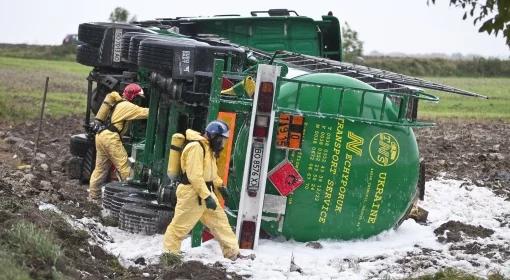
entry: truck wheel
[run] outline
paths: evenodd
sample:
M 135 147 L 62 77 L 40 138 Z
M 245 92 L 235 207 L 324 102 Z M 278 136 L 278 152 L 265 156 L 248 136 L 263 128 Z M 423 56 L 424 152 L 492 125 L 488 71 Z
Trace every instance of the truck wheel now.
M 158 233 L 164 233 L 173 216 L 174 213 L 171 209 L 156 205 L 142 205 L 129 203 L 123 206 L 120 212 L 119 219 L 120 229 L 128 231 L 132 233 L 140 233 L 148 235 L 152 235 Z
M 105 29 L 106 30 L 107 26 L 104 25 L 107 23 L 83 23 L 79 25 L 78 30 L 78 39 L 83 42 L 89 44 L 98 48 L 101 44 L 101 43 L 103 39 Z
M 76 60 L 78 63 L 89 66 L 100 66 L 99 55 L 99 50 L 96 48 L 86 44 L 82 44 L 84 45 L 79 45 L 77 49 Z
M 73 156 L 75 156 L 83 158 L 85 157 L 91 144 L 91 141 L 85 133 L 81 133 L 81 134 L 72 135 L 70 139 L 70 151 Z
M 97 22 L 93 23 L 83 23 L 79 25 L 78 30 L 78 40 L 85 43 L 89 44 L 94 47 L 99 48 L 103 41 L 105 31 L 109 28 L 119 28 L 126 29 L 130 31 L 136 31 L 143 30 L 139 27 L 134 25 L 128 24 L 117 23 L 103 22 Z
M 84 184 L 88 183 L 95 166 L 95 158 L 96 152 L 94 143 L 92 143 L 89 147 L 85 156 L 83 160 L 83 163 L 81 171 L 80 181 Z
M 133 43 L 133 49 L 131 54 L 135 60 L 131 61 L 129 57 L 131 51 L 130 47 L 131 45 L 131 41 L 132 41 L 134 37 L 144 38 L 151 34 L 149 34 L 141 32 L 128 32 L 123 35 L 122 42 L 122 53 L 121 58 L 124 62 L 132 64 L 137 65 L 138 46 L 141 39 L 138 39 L 138 41 Z
M 143 67 L 156 72 L 165 73 L 171 73 L 173 65 L 174 57 L 174 50 L 176 47 L 175 43 L 165 41 L 157 40 L 146 40 L 141 42 L 138 53 L 138 63 L 140 67 Z
M 171 181 L 165 184 L 160 184 L 159 188 L 158 189 L 158 204 L 166 206 L 173 208 L 175 208 L 177 201 L 176 193 L 177 183 L 176 181 Z
M 139 189 L 131 186 L 128 183 L 124 182 L 110 182 L 105 185 L 104 188 L 102 203 L 103 207 L 108 210 L 112 210 L 113 208 L 114 202 L 114 196 L 115 194 L 127 192 L 127 193 L 132 192 L 136 192 L 140 191 Z
M 138 34 L 130 37 L 129 46 L 127 61 L 130 63 L 138 65 L 139 49 L 141 41 L 145 40 L 146 39 L 153 38 L 155 39 L 160 38 L 162 41 L 164 38 L 164 36 L 152 34 Z
M 157 198 L 156 194 L 148 193 L 137 190 L 138 191 L 121 192 L 114 194 L 112 199 L 110 200 L 111 202 L 110 208 L 107 210 L 110 210 L 113 217 L 118 217 L 121 209 L 123 205 L 130 203 L 135 203 L 141 205 L 150 205 L 154 200 L 155 202 Z

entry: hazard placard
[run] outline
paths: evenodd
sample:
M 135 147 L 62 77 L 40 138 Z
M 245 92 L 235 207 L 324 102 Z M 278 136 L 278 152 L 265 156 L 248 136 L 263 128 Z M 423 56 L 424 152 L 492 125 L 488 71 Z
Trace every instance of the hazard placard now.
M 268 173 L 268 177 L 271 183 L 272 183 L 282 196 L 287 196 L 304 183 L 304 181 L 302 177 L 294 167 L 291 162 L 285 160 L 274 168 Z
M 292 115 L 285 113 L 280 113 L 278 121 L 278 124 L 276 140 L 276 147 L 282 149 L 286 149 L 297 150 L 301 149 L 301 144 L 303 136 L 304 126 L 304 117 L 300 115 Z

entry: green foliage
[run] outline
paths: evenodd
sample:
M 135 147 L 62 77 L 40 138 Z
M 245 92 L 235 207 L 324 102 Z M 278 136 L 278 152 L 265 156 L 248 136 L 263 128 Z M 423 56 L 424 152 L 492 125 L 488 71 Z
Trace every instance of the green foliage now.
M 168 267 L 174 267 L 182 264 L 183 260 L 183 256 L 181 254 L 167 253 L 163 253 L 160 257 L 160 262 L 163 266 Z
M 488 276 L 488 280 L 505 280 L 506 278 L 499 272 L 493 272 L 495 273 L 490 273 Z
M 0 252 L 0 280 L 30 280 L 31 278 L 26 270 L 22 267 L 12 260 L 12 256 L 7 255 L 6 253 Z
M 119 225 L 119 220 L 113 216 L 102 216 L 100 217 L 101 221 L 101 224 L 108 227 L 118 227 Z
M 460 88 L 485 95 L 490 99 L 483 99 L 463 96 L 426 90 L 426 92 L 436 95 L 440 98 L 439 103 L 424 102 L 420 102 L 418 112 L 420 118 L 432 119 L 443 118 L 471 119 L 494 120 L 498 119 L 510 121 L 510 95 L 508 95 L 508 88 L 510 88 L 510 78 L 458 78 L 452 77 L 448 78 L 426 77 L 424 79 Z
M 75 61 L 76 57 L 76 45 L 61 45 L 57 46 L 43 45 L 12 44 L 0 44 L 0 56 L 6 57 L 29 58 L 35 59 L 60 60 Z
M 453 268 L 446 268 L 446 269 L 439 271 L 434 274 L 425 275 L 420 277 L 415 278 L 411 278 L 411 280 L 479 280 L 484 279 Z M 492 273 L 487 276 L 487 280 L 502 280 L 505 278 L 501 274 L 497 273 Z
M 129 11 L 122 7 L 116 7 L 110 14 L 109 19 L 111 22 L 124 23 L 128 22 L 128 19 L 129 15 L 130 15 Z M 129 21 L 130 22 L 136 21 L 136 16 L 133 16 Z
M 53 267 L 62 255 L 61 249 L 54 239 L 49 233 L 38 228 L 33 223 L 24 222 L 20 222 L 13 225 L 11 229 L 7 232 L 4 240 L 5 244 L 15 255 L 20 257 L 20 259 L 31 262 L 38 265 Z
M 481 278 L 480 278 L 452 268 L 447 268 L 445 269 L 440 271 L 436 273 L 431 275 L 427 275 L 416 278 L 411 278 L 414 280 L 481 280 Z
M 359 40 L 357 31 L 352 29 L 346 21 L 342 26 L 342 47 L 344 56 L 343 61 L 353 62 L 358 58 L 362 56 L 363 50 L 363 41 Z
M 470 60 L 453 60 L 438 58 L 401 58 L 379 57 L 366 57 L 363 64 L 367 66 L 386 70 L 413 76 L 440 76 L 445 77 L 449 76 L 464 77 L 510 77 L 510 60 L 491 59 L 481 58 L 474 58 Z
M 464 10 L 463 20 L 467 19 L 468 15 L 474 19 L 473 21 L 474 25 L 481 23 L 479 30 L 479 32 L 486 32 L 489 34 L 494 33 L 496 37 L 500 31 L 502 32 L 508 46 L 510 46 L 510 1 L 506 0 L 486 0 L 484 4 L 477 0 L 450 0 L 450 4 L 460 8 Z M 427 4 L 431 2 L 435 4 L 436 0 L 427 0 Z

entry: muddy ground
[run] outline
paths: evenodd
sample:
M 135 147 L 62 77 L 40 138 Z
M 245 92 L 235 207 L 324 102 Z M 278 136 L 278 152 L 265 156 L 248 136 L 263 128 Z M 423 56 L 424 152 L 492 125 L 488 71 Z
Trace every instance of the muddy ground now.
M 82 185 L 76 180 L 68 180 L 65 171 L 65 163 L 70 157 L 68 146 L 70 135 L 82 132 L 82 119 L 78 117 L 69 117 L 61 119 L 44 121 L 37 156 L 33 152 L 37 129 L 37 122 L 27 122 L 13 126 L 0 123 L 0 197 L 3 202 L 0 209 L 0 227 L 5 229 L 21 217 L 31 222 L 43 224 L 37 205 L 43 203 L 55 204 L 62 211 L 75 218 L 100 216 L 100 208 L 86 200 L 86 185 Z M 488 187 L 501 196 L 510 201 L 510 124 L 500 122 L 440 121 L 436 127 L 416 130 L 421 156 L 426 163 L 427 180 L 440 176 L 471 181 L 476 185 Z M 218 279 L 227 279 L 227 274 L 220 264 L 210 266 L 189 262 L 171 269 L 158 266 L 125 269 L 119 266 L 114 257 L 107 254 L 100 247 L 90 245 L 86 242 L 87 235 L 74 234 L 68 229 L 62 229 L 58 239 L 66 253 L 65 259 L 67 266 L 65 274 L 72 278 L 97 279 L 104 277 L 119 279 L 201 279 L 205 274 Z M 454 233 L 460 231 L 469 234 L 490 234 L 486 230 L 452 221 L 436 229 L 439 239 L 447 229 L 454 234 L 440 240 L 454 244 L 459 237 Z M 236 279 L 241 277 L 230 273 L 229 277 Z M 474 249 L 478 244 L 473 244 Z

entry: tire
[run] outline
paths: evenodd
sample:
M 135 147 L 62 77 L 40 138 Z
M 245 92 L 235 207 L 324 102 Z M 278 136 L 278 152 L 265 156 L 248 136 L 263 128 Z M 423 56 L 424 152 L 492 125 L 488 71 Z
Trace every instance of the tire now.
M 124 24 L 104 22 L 97 22 L 95 23 L 83 23 L 79 25 L 78 32 L 78 40 L 85 43 L 89 44 L 94 47 L 99 48 L 103 42 L 104 36 L 105 31 L 109 28 L 120 28 L 130 30 L 140 30 L 141 28 L 137 26 L 128 24 Z
M 169 207 L 173 209 L 175 208 L 177 202 L 176 191 L 178 181 L 171 181 L 165 184 L 160 184 L 160 185 L 158 189 L 158 204 L 163 205 Z
M 189 79 L 193 77 L 194 70 L 195 50 L 195 45 L 188 40 L 167 40 L 169 41 L 147 39 L 140 43 L 138 58 L 138 65 L 152 71 L 167 74 L 171 74 L 173 79 Z M 189 52 L 189 62 L 183 65 L 182 71 L 175 71 L 174 66 L 174 60 L 178 57 L 180 58 L 183 51 Z M 184 69 L 185 66 L 188 69 Z
M 122 61 L 128 63 L 136 65 L 137 64 L 137 60 L 132 62 L 129 59 L 130 48 L 131 40 L 134 36 L 141 36 L 139 35 L 145 36 L 150 34 L 139 32 L 128 32 L 123 35 L 122 42 L 122 53 L 121 57 Z M 135 55 L 135 53 L 132 54 Z M 137 54 L 137 49 L 136 52 Z
M 138 61 L 138 65 L 153 71 L 165 74 L 170 74 L 173 79 L 192 79 L 195 71 L 213 72 L 214 58 L 226 59 L 228 54 L 232 56 L 232 69 L 239 72 L 244 62 L 244 50 L 237 48 L 212 46 L 193 40 L 176 38 L 172 38 L 167 40 L 146 39 L 141 42 L 139 48 Z
M 140 35 L 135 35 L 130 38 L 127 62 L 133 64 L 138 65 L 139 47 L 140 44 L 143 40 L 148 39 L 158 39 L 164 40 L 166 36 L 153 34 L 138 34 Z
M 104 33 L 105 29 L 106 31 L 106 26 L 102 25 L 105 23 L 83 23 L 79 25 L 78 30 L 78 40 L 96 47 L 99 48 L 103 39 Z
M 125 182 L 110 182 L 105 185 L 104 188 L 102 203 L 103 207 L 108 210 L 112 210 L 114 206 L 114 198 L 115 194 L 122 193 L 136 192 L 140 191 L 138 188 L 132 187 L 127 183 Z
M 131 203 L 123 205 L 119 215 L 119 224 L 120 229 L 134 233 L 139 233 L 147 235 L 152 235 L 158 233 L 164 233 L 168 225 L 173 217 L 174 213 L 171 209 L 156 205 L 150 206 L 146 206 Z
M 132 192 L 121 192 L 114 194 L 110 201 L 112 202 L 107 209 L 110 210 L 113 217 L 118 217 L 121 209 L 124 204 L 133 203 L 140 205 L 149 205 L 158 198 L 156 194 L 148 193 L 140 191 L 134 191 Z
M 73 156 L 82 157 L 82 158 L 86 156 L 88 150 L 90 145 L 91 145 L 91 141 L 85 133 L 81 133 L 81 134 L 72 135 L 70 139 L 70 151 Z
M 77 48 L 76 61 L 81 64 L 89 66 L 101 66 L 101 64 L 99 60 L 99 51 L 98 49 L 86 44 L 82 44 L 84 45 L 79 45 Z
M 96 143 L 92 142 L 87 151 L 84 158 L 83 159 L 83 163 L 81 171 L 80 181 L 84 184 L 88 183 L 90 179 L 92 173 L 95 167 L 95 157 L 96 153 L 95 144 Z

